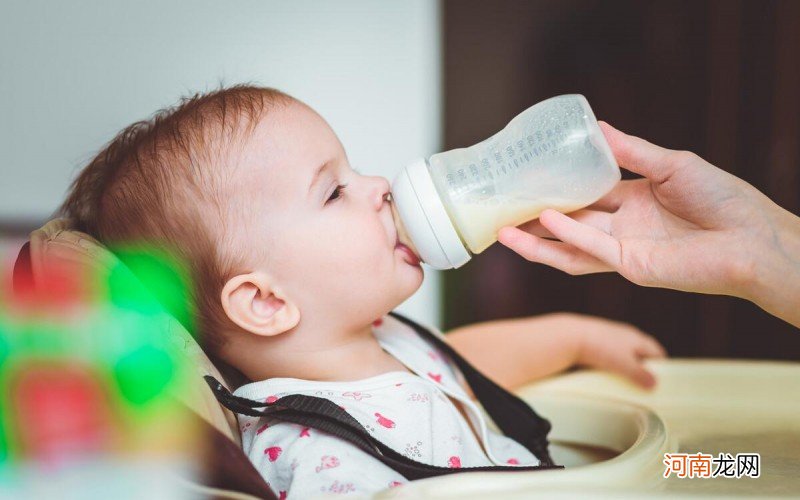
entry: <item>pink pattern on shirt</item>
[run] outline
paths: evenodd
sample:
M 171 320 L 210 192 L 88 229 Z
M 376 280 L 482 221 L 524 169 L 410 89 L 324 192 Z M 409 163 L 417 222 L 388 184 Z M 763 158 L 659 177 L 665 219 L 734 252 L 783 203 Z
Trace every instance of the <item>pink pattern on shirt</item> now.
M 430 378 L 438 383 L 441 383 L 442 375 L 438 373 L 436 373 L 428 372 L 427 374 Z
M 342 393 L 343 398 L 344 397 L 350 397 L 357 401 L 360 401 L 365 398 L 371 398 L 372 396 L 368 393 L 364 393 L 357 391 L 349 391 Z
M 411 393 L 407 399 L 408 401 L 415 402 L 426 403 L 430 401 L 430 399 L 428 395 L 423 393 Z
M 268 455 L 269 462 L 273 462 L 278 459 L 282 452 L 282 448 L 278 446 L 273 446 L 264 450 L 264 454 Z
M 377 423 L 386 428 L 394 428 L 396 424 L 395 423 L 395 422 L 387 418 L 380 414 L 380 413 L 377 412 L 374 414 L 376 418 L 377 416 Z
M 338 467 L 340 464 L 338 457 L 325 455 L 321 457 L 321 464 L 314 469 L 318 473 L 323 470 Z
M 341 483 L 337 480 L 328 487 L 327 491 L 330 493 L 336 493 L 338 494 L 351 492 L 356 490 L 353 483 Z M 323 487 L 320 491 L 326 491 Z

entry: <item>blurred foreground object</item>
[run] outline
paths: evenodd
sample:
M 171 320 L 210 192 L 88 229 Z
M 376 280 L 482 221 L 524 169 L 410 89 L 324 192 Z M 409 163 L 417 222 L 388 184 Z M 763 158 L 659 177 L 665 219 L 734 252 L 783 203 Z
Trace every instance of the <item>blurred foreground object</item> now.
M 186 304 L 186 282 L 163 251 L 124 252 L 150 280 L 147 289 L 122 262 L 90 270 L 66 261 L 49 261 L 47 269 L 26 273 L 14 273 L 14 290 L 0 290 L 0 496 L 49 498 L 138 497 L 177 498 L 189 496 L 181 478 L 191 477 L 199 454 L 196 426 L 185 406 L 175 396 L 183 393 L 189 380 L 186 359 L 180 354 L 185 342 L 168 327 L 178 315 L 168 315 L 149 289 L 163 290 Z

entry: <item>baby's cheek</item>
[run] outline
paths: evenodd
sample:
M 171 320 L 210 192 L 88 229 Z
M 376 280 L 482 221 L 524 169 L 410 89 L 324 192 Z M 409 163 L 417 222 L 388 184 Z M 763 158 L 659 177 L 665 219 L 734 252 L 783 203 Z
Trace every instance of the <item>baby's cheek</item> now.
M 382 260 L 386 260 L 387 256 L 391 254 L 387 244 L 388 238 L 383 230 L 380 234 L 370 227 L 366 227 L 362 230 L 354 233 L 346 240 L 340 248 L 343 256 L 348 258 L 353 266 L 370 268 L 374 269 Z

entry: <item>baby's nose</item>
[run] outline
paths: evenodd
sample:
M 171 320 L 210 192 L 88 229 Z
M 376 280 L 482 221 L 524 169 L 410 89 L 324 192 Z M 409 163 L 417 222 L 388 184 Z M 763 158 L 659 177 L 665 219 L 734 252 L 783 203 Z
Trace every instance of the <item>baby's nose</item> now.
M 380 210 L 383 206 L 384 202 L 390 198 L 390 185 L 387 179 L 380 177 L 375 177 L 375 184 L 373 194 L 373 198 L 375 205 L 376 210 Z

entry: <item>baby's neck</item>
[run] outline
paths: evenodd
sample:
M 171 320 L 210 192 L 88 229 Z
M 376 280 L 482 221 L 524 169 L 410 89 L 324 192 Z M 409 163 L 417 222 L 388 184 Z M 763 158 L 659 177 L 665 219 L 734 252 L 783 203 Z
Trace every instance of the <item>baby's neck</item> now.
M 248 349 L 249 355 L 239 357 L 237 366 L 252 382 L 271 378 L 295 378 L 307 380 L 330 381 L 349 381 L 367 378 L 393 371 L 409 371 L 398 360 L 383 350 L 373 333 L 371 327 L 367 327 L 341 342 L 314 348 L 285 345 L 278 345 L 274 342 L 259 342 L 255 349 Z

